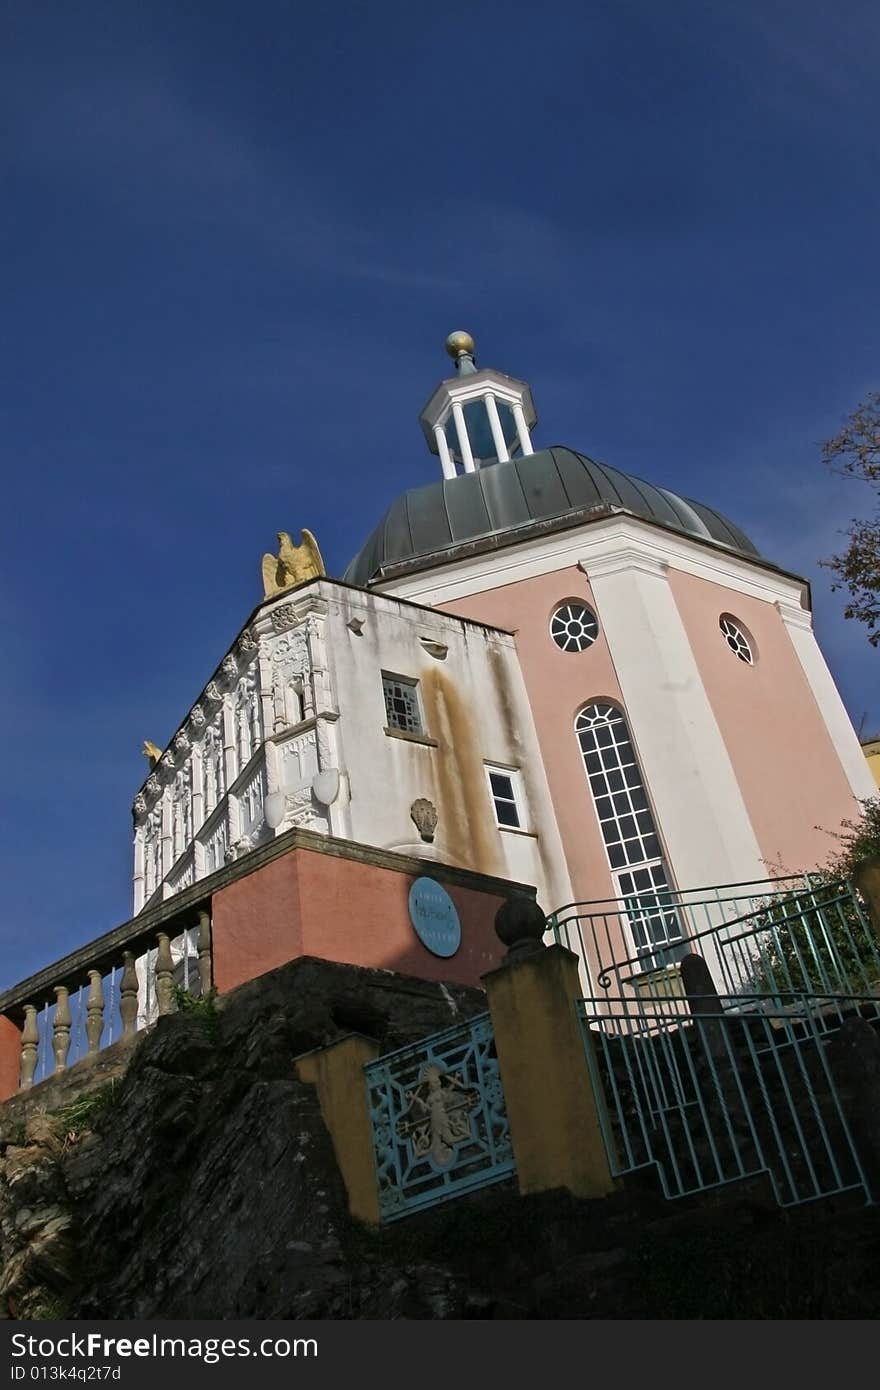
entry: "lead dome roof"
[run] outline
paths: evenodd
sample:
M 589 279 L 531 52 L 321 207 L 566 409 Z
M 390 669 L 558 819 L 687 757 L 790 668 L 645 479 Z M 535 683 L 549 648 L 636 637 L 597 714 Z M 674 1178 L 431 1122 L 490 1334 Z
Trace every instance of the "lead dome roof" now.
M 490 549 L 522 539 L 539 525 L 543 535 L 589 520 L 591 512 L 621 511 L 753 558 L 761 558 L 757 548 L 741 530 L 716 510 L 559 445 L 535 453 L 486 466 L 475 471 L 409 490 L 394 501 L 345 571 L 344 581 L 364 587 L 391 568 L 417 569 L 450 557 L 445 554 L 465 545 L 474 550 Z

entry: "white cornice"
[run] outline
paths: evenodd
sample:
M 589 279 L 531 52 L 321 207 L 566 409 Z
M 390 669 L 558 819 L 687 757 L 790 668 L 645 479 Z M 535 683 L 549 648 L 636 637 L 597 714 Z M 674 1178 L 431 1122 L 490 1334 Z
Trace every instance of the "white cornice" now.
M 624 565 L 638 555 L 640 566 L 665 565 L 763 601 L 804 609 L 807 590 L 805 581 L 767 569 L 760 560 L 750 561 L 708 543 L 703 544 L 636 517 L 618 515 L 594 518 L 572 528 L 522 542 L 415 573 L 381 581 L 372 587 L 380 592 L 429 604 L 442 604 L 576 565 L 588 572 L 598 573 L 597 564 Z
M 812 631 L 812 616 L 810 612 L 790 602 L 777 600 L 776 606 L 784 623 L 788 626 Z
M 589 579 L 601 578 L 622 572 L 636 571 L 664 579 L 668 578 L 669 561 L 661 560 L 632 545 L 626 545 L 605 555 L 599 555 L 580 560 L 579 565 Z

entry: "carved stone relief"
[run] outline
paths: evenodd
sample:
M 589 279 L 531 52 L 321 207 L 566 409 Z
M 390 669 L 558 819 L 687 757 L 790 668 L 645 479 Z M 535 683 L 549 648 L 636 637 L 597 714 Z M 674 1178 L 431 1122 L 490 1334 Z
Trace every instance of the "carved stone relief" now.
M 294 789 L 309 783 L 309 801 L 311 805 L 310 781 L 318 769 L 318 760 L 316 730 L 311 729 L 285 742 L 279 749 L 282 769 L 281 782 L 285 789 Z
M 273 627 L 276 632 L 284 632 L 298 621 L 297 610 L 295 605 L 291 603 L 282 606 L 274 610 L 271 616 L 271 620 Z

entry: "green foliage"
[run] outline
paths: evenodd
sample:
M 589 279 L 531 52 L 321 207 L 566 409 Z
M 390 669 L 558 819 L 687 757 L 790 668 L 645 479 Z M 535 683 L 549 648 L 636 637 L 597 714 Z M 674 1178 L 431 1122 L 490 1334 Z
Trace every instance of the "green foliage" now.
M 835 574 L 834 590 L 845 588 L 850 593 L 844 616 L 866 623 L 869 633 L 869 642 L 874 646 L 880 645 L 880 509 L 880 395 L 876 391 L 857 407 L 838 434 L 823 446 L 822 456 L 825 464 L 840 475 L 867 484 L 876 494 L 876 515 L 870 519 L 854 519 L 846 533 L 849 543 L 846 550 L 821 563 Z
M 880 857 L 880 794 L 862 801 L 863 814 L 858 821 L 843 821 L 843 833 L 836 836 L 840 847 L 831 857 L 820 875 L 833 879 L 851 878 L 857 867 L 866 860 Z
M 844 821 L 842 833 L 836 836 L 839 846 L 824 868 L 809 875 L 809 888 L 787 891 L 767 899 L 754 924 L 761 930 L 751 985 L 756 992 L 775 994 L 796 991 L 811 993 L 864 993 L 880 979 L 880 947 L 870 926 L 852 898 L 848 883 L 859 864 L 870 858 L 880 858 L 880 795 L 863 802 L 864 816 L 857 821 Z
M 61 1133 L 69 1140 L 78 1138 L 81 1133 L 95 1128 L 99 1121 L 114 1104 L 121 1078 L 113 1078 L 103 1086 L 82 1096 L 60 1111 L 53 1117 Z
M 194 995 L 182 986 L 174 985 L 172 989 L 172 999 L 178 1012 L 187 1016 L 193 1021 L 203 1026 L 212 1037 L 216 1035 L 219 1024 L 219 1017 L 217 1005 L 217 991 L 213 988 L 204 994 Z
M 57 1294 L 45 1293 L 36 1307 L 30 1311 L 30 1317 L 34 1320 L 65 1321 L 70 1315 L 68 1301 L 64 1298 Z

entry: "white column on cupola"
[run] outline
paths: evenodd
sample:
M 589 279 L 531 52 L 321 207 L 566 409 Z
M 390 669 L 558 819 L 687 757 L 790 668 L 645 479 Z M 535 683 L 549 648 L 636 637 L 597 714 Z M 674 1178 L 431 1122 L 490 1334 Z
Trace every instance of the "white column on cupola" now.
M 466 474 L 476 472 L 476 466 L 471 448 L 462 406 L 457 400 L 452 406 L 453 414 L 460 453 Z
M 436 423 L 433 428 L 444 479 L 450 479 L 456 477 L 456 468 L 449 449 L 444 426 Z
M 447 337 L 445 348 L 455 365 L 455 376 L 441 381 L 420 414 L 419 420 L 430 451 L 439 457 L 444 482 L 454 481 L 460 472 L 471 474 L 483 467 L 509 464 L 514 456 L 534 454 L 530 431 L 538 421 L 529 384 L 490 368 L 479 368 L 476 362 L 474 341 L 470 334 L 458 329 Z
M 512 408 L 518 437 L 523 456 L 530 455 L 534 452 L 531 441 L 528 427 L 522 405 L 519 401 L 514 401 Z
M 488 393 L 485 398 L 486 408 L 496 452 L 496 456 L 499 462 L 506 462 L 510 457 L 504 437 L 495 396 Z

